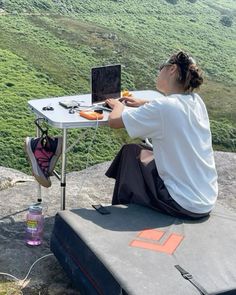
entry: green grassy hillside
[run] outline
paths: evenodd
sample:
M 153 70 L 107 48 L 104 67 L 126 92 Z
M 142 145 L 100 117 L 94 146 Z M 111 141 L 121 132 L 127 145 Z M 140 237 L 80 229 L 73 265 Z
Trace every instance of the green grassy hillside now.
M 16 168 L 28 172 L 28 166 L 22 146 L 26 135 L 34 136 L 35 130 L 33 123 L 34 116 L 28 111 L 27 104 L 28 99 L 82 93 L 88 93 L 90 89 L 90 67 L 115 63 L 122 63 L 122 87 L 130 89 L 155 89 L 155 79 L 158 65 L 172 53 L 179 49 L 187 50 L 193 54 L 204 70 L 206 83 L 200 91 L 208 108 L 212 126 L 213 141 L 217 149 L 236 151 L 236 84 L 235 80 L 236 70 L 235 50 L 236 46 L 236 2 L 219 0 L 215 1 L 171 0 L 130 0 L 110 1 L 106 0 L 94 1 L 73 0 L 69 1 L 31 0 L 1 0 L 0 5 L 0 120 L 0 165 Z M 128 140 L 124 131 L 113 132 L 107 128 L 99 128 L 89 162 L 92 164 L 113 158 L 121 143 Z M 86 140 L 76 147 L 69 158 L 69 170 L 81 169 L 85 164 L 87 149 L 94 130 L 89 130 Z M 71 133 L 70 141 L 82 131 L 74 129 Z M 221 23 L 225 15 L 231 22 Z M 59 130 L 50 130 L 55 135 Z

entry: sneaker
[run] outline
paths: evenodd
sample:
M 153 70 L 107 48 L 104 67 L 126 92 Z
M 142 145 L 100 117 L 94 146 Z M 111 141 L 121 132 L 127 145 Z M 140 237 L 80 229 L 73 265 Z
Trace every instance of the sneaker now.
M 50 177 L 52 174 L 57 161 L 61 154 L 62 150 L 62 137 L 47 137 L 46 139 L 38 138 L 27 137 L 25 141 L 25 150 L 27 154 L 31 164 L 33 174 L 36 179 L 42 186 L 47 187 L 51 187 L 51 182 Z

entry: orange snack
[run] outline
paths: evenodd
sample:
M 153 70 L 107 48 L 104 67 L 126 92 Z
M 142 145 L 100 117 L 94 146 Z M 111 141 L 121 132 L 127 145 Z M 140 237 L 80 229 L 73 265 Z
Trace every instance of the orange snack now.
M 128 91 L 130 90 L 124 90 L 124 92 L 123 90 L 121 94 L 122 96 L 123 97 L 131 97 L 134 95 Z
M 83 110 L 85 111 L 80 111 L 79 114 L 80 116 L 85 118 L 89 120 L 102 120 L 103 118 L 103 114 L 98 113 L 90 110 Z

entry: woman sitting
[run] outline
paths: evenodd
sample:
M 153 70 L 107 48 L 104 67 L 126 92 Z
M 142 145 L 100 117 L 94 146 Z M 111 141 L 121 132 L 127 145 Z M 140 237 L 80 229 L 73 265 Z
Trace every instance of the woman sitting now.
M 140 145 L 132 144 L 123 146 L 106 173 L 107 176 L 116 179 L 113 196 L 112 204 L 123 204 L 134 203 L 144 205 L 179 218 L 199 218 L 207 216 L 213 208 L 216 201 L 218 192 L 217 175 L 214 158 L 208 114 L 205 105 L 200 96 L 192 91 L 201 85 L 203 81 L 200 70 L 192 57 L 182 51 L 173 55 L 160 67 L 157 79 L 157 90 L 164 94 L 151 101 L 142 100 L 131 97 L 123 97 L 120 101 L 108 98 L 107 102 L 112 109 L 109 118 L 109 127 L 114 128 L 125 128 L 131 138 L 150 138 L 153 145 L 153 151 Z M 135 108 L 125 110 L 125 105 Z

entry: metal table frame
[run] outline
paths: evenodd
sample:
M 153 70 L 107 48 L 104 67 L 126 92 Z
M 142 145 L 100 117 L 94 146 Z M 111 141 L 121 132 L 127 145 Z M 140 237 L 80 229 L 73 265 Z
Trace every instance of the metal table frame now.
M 34 112 L 37 118 L 43 118 L 47 123 L 53 127 L 57 128 L 62 129 L 62 136 L 63 140 L 62 147 L 62 158 L 61 175 L 59 175 L 55 172 L 55 176 L 60 180 L 61 192 L 61 210 L 65 210 L 66 194 L 66 153 L 72 147 L 67 147 L 67 141 L 68 129 L 77 128 L 88 128 L 99 126 L 103 126 L 107 125 L 108 121 L 109 112 L 104 111 L 104 116 L 103 120 L 96 121 L 91 121 L 84 118 L 80 117 L 78 113 L 70 114 L 68 110 L 60 105 L 59 104 L 60 101 L 68 100 L 72 100 L 80 103 L 83 107 L 91 106 L 91 94 L 86 94 L 84 95 L 80 95 L 59 97 L 55 97 L 40 99 L 36 99 L 28 101 L 29 108 Z M 136 98 L 142 98 L 146 99 L 151 100 L 155 99 L 158 95 L 158 91 L 146 90 L 141 91 L 136 91 L 132 92 Z M 46 106 L 50 106 L 53 107 L 53 111 L 41 109 Z M 41 199 L 41 187 L 39 183 L 38 194 L 38 199 Z M 41 132 L 37 126 L 36 132 L 36 136 L 39 137 Z

